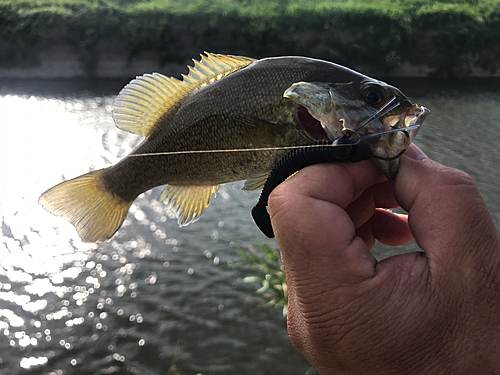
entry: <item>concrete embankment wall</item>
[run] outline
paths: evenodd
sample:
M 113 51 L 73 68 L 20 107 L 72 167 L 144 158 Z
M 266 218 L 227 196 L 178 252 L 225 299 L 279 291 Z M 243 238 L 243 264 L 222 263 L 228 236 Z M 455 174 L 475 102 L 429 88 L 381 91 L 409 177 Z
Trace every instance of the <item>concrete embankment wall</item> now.
M 108 50 L 101 53 L 91 73 L 86 68 L 78 52 L 69 45 L 62 44 L 58 44 L 40 52 L 36 63 L 18 66 L 0 67 L 0 78 L 25 79 L 63 79 L 87 77 L 92 78 L 115 78 L 134 77 L 145 73 L 160 72 L 169 75 L 174 75 L 187 72 L 186 66 L 180 63 L 160 64 L 157 59 L 151 56 L 139 56 L 129 61 L 125 57 L 125 50 L 120 55 L 119 51 Z
M 160 64 L 154 57 L 140 56 L 128 61 L 119 54 L 115 53 L 104 53 L 97 62 L 91 75 L 86 69 L 78 55 L 68 46 L 59 45 L 58 47 L 42 52 L 39 57 L 39 63 L 31 66 L 0 68 L 0 78 L 17 79 L 63 79 L 87 77 L 92 78 L 132 78 L 147 73 L 158 72 L 170 76 L 175 76 L 179 78 L 180 74 L 187 74 L 187 65 L 193 65 L 189 59 L 185 64 L 176 62 L 172 63 Z M 424 78 L 435 75 L 435 71 L 431 68 L 426 66 L 415 66 L 405 63 L 382 75 L 370 66 L 348 66 L 367 75 L 390 77 Z M 500 77 L 500 71 L 495 73 L 473 68 L 467 77 Z M 192 57 L 199 61 L 199 54 Z
M 100 42 L 95 54 L 96 60 L 90 73 L 85 65 L 78 50 L 68 44 L 62 43 L 57 43 L 42 50 L 38 54 L 36 61 L 28 64 L 20 64 L 16 66 L 0 67 L 0 78 L 28 79 L 30 78 L 45 79 L 93 77 L 106 78 L 116 78 L 133 77 L 147 73 L 158 72 L 171 76 L 176 76 L 180 78 L 181 73 L 187 74 L 187 65 L 193 65 L 191 59 L 186 59 L 185 63 L 175 62 L 160 63 L 154 53 L 142 53 L 127 60 L 127 51 L 107 42 Z M 407 63 L 403 63 L 384 76 L 399 77 L 426 77 L 433 72 L 432 68 L 424 66 L 413 66 Z M 377 75 L 377 70 L 370 66 L 350 65 L 349 67 L 367 74 Z M 199 55 L 205 51 L 193 52 L 192 59 L 199 60 Z M 480 76 L 486 73 L 479 71 L 475 74 Z M 206 52 L 219 53 L 211 50 Z M 271 49 L 269 56 L 273 55 Z

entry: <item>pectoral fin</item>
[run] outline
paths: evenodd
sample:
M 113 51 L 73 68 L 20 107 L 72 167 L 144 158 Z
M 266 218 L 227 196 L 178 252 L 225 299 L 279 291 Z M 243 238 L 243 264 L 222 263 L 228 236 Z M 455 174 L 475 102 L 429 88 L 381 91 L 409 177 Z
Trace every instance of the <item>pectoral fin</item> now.
M 169 209 L 173 211 L 178 219 L 179 226 L 185 226 L 197 220 L 203 213 L 210 201 L 212 194 L 216 195 L 220 185 L 212 186 L 190 186 L 168 185 L 167 187 L 160 196 L 159 199 L 165 203 Z
M 251 174 L 247 180 L 246 180 L 244 185 L 242 189 L 243 190 L 247 192 L 254 192 L 263 188 L 270 174 L 270 171 L 259 171 Z M 288 179 L 295 175 L 298 172 L 295 172 L 286 179 Z
M 243 185 L 243 190 L 249 192 L 254 192 L 263 188 L 267 179 L 269 175 L 270 171 L 259 171 L 252 173 L 245 182 L 244 187 Z

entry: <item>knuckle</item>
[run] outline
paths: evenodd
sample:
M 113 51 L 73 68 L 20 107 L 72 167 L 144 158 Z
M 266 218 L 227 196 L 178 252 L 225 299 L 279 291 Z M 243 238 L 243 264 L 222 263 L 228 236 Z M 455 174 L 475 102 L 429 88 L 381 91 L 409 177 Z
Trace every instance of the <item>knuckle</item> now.
M 476 187 L 474 180 L 465 172 L 460 170 L 456 169 L 450 167 L 440 166 L 440 172 L 435 174 L 435 184 L 439 186 L 453 186 Z

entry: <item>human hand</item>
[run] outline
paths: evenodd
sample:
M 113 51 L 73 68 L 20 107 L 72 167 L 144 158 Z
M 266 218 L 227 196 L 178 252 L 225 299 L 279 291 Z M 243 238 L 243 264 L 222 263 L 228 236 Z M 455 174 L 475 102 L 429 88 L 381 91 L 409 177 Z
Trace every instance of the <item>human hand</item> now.
M 282 256 L 289 288 L 288 331 L 292 342 L 311 364 L 322 374 L 500 374 L 500 238 L 487 208 L 475 184 L 465 173 L 441 165 L 428 158 L 413 144 L 402 158 L 399 172 L 395 181 L 387 181 L 370 162 L 315 165 L 304 169 L 275 189 L 269 199 L 269 209 L 275 234 Z M 376 239 L 390 245 L 401 245 L 414 238 L 424 252 L 403 254 L 377 262 L 369 251 Z M 399 207 L 408 211 L 408 217 L 380 209 Z

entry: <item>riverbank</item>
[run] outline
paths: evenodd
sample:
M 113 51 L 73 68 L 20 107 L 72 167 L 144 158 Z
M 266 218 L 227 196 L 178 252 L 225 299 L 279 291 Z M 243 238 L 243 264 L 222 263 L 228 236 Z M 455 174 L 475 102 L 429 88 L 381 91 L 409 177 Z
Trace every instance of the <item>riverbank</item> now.
M 87 77 L 92 78 L 130 78 L 147 73 L 158 72 L 170 76 L 179 76 L 188 72 L 186 65 L 194 65 L 190 60 L 185 63 L 170 63 L 160 64 L 157 59 L 146 56 L 141 56 L 129 61 L 115 53 L 102 53 L 91 74 L 87 72 L 78 55 L 68 45 L 60 45 L 40 53 L 38 63 L 30 66 L 0 68 L 0 79 L 67 79 Z M 418 67 L 407 64 L 403 64 L 390 71 L 386 76 L 395 77 L 411 77 L 420 78 L 427 77 L 434 72 L 431 68 L 422 66 Z M 369 75 L 377 75 L 377 70 L 366 67 L 348 66 Z M 480 71 L 470 75 L 479 77 L 490 76 L 500 76 L 500 72 L 494 75 Z M 199 61 L 199 54 L 192 57 Z
M 432 75 L 443 78 L 473 76 L 499 76 L 500 63 L 500 0 L 472 0 L 457 2 L 422 0 L 400 1 L 396 0 L 328 2 L 288 0 L 258 1 L 200 0 L 187 3 L 175 0 L 0 0 L 0 77 L 20 78 L 123 77 L 157 71 L 169 74 L 186 71 L 185 65 L 204 51 L 249 56 L 257 58 L 280 55 L 302 55 L 333 61 L 376 76 L 420 77 Z

